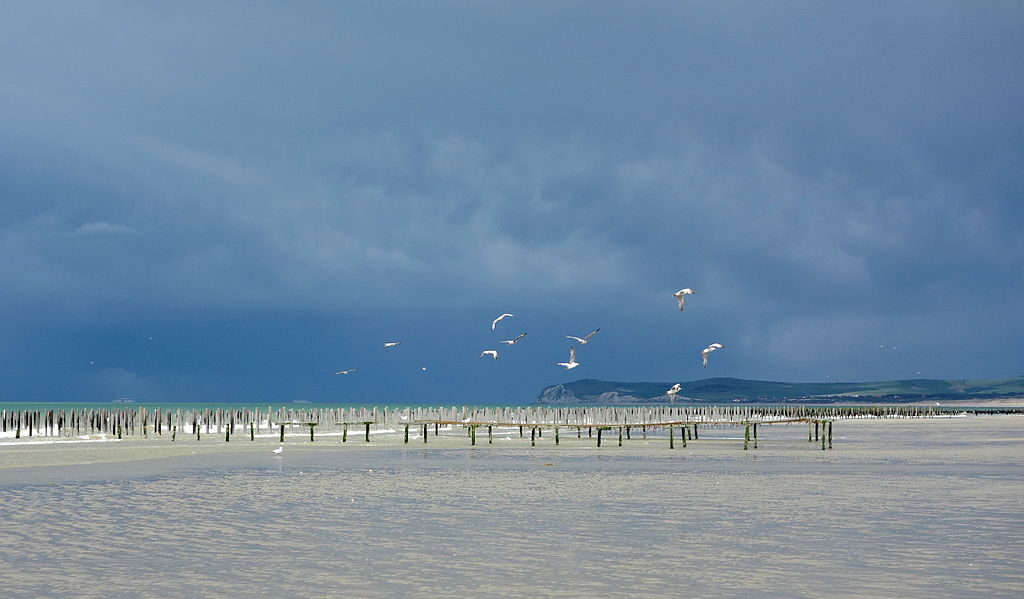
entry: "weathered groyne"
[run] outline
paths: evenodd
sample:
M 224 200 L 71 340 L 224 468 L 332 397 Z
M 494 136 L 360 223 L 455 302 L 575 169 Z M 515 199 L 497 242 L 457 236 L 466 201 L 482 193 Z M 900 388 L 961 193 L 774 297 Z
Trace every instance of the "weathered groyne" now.
M 596 433 L 598 446 L 605 431 L 617 430 L 620 444 L 638 428 L 645 437 L 648 431 L 667 431 L 670 445 L 674 447 L 677 429 L 682 444 L 699 437 L 698 427 L 745 427 L 744 447 L 752 440 L 756 448 L 759 425 L 807 422 L 809 441 L 821 440 L 824 449 L 826 429 L 831 444 L 831 421 L 847 418 L 923 418 L 948 415 L 954 411 L 935 406 L 866 406 L 862 407 L 804 406 L 745 406 L 549 407 L 545 406 L 487 407 L 300 407 L 289 406 L 261 409 L 170 409 L 120 406 L 107 408 L 29 410 L 0 410 L 0 431 L 16 437 L 67 437 L 101 434 L 118 438 L 166 436 L 173 441 L 186 436 L 198 439 L 212 434 L 228 442 L 240 436 L 249 440 L 272 432 L 283 442 L 286 433 L 308 432 L 311 442 L 317 432 L 341 432 L 343 442 L 348 440 L 350 428 L 369 442 L 371 430 L 402 432 L 407 443 L 411 426 L 415 432 L 422 428 L 424 443 L 431 425 L 436 436 L 439 426 L 464 428 L 474 445 L 477 427 L 487 427 L 489 440 L 495 427 L 519 427 L 520 437 L 529 429 L 532 442 L 546 430 L 554 430 L 556 442 L 562 429 L 574 429 L 579 438 L 585 430 L 589 438 Z

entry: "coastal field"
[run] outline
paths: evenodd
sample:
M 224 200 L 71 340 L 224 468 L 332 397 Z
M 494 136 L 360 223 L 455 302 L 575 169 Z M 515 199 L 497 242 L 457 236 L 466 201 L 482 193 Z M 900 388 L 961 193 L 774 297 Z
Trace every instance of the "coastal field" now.
M 707 430 L 683 447 L 669 449 L 665 435 L 634 436 L 620 447 L 613 438 L 597 449 L 593 438 L 564 434 L 557 448 L 548 434 L 532 443 L 513 429 L 499 431 L 491 445 L 482 435 L 472 447 L 461 430 L 404 444 L 400 434 L 375 434 L 369 444 L 330 436 L 288 437 L 280 457 L 270 452 L 280 444 L 271 436 L 242 441 L 146 439 L 115 441 L 97 435 L 87 439 L 2 440 L 0 444 L 0 563 L 5 564 L 0 590 L 3 597 L 336 597 L 597 597 L 698 596 L 737 597 L 1020 597 L 1024 584 L 1024 416 L 973 416 L 954 418 L 836 420 L 831 452 L 807 441 L 807 425 L 763 427 L 758 448 L 743 451 L 740 429 Z

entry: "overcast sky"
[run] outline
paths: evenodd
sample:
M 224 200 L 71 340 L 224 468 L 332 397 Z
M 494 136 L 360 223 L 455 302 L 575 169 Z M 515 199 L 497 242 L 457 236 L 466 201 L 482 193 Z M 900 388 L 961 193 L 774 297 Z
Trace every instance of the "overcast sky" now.
M 180 400 L 507 403 L 531 401 L 544 386 L 582 378 L 677 382 L 713 376 L 799 381 L 857 381 L 908 378 L 994 378 L 1024 374 L 1024 118 L 1024 5 L 1018 2 L 883 2 L 103 2 L 0 2 L 0 400 Z M 580 368 L 564 371 L 570 340 L 600 326 L 601 332 L 577 350 Z M 713 341 L 725 344 L 702 370 L 699 351 Z M 684 286 L 696 290 L 680 313 L 671 294 Z M 523 332 L 530 334 L 510 349 L 498 342 Z M 515 313 L 491 332 L 491 321 L 503 312 Z M 483 349 L 499 349 L 499 361 L 478 357 Z

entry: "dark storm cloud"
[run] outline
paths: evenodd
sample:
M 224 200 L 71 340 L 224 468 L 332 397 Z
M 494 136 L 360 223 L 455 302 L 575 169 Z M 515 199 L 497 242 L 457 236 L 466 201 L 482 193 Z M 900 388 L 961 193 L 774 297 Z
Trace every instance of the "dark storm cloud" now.
M 912 376 L 922 363 L 929 376 L 1015 375 L 1022 321 L 1009 298 L 1022 292 L 1021 191 L 1021 9 L 1013 3 L 757 3 L 650 3 L 630 8 L 590 3 L 273 4 L 149 5 L 99 3 L 5 5 L 0 23 L 0 106 L 1 274 L 7 282 L 6 311 L 60 328 L 62 320 L 86 328 L 126 318 L 153 326 L 249 310 L 266 318 L 309 311 L 338 319 L 351 336 L 376 334 L 389 318 L 489 318 L 509 304 L 569 327 L 619 323 L 622 345 L 592 358 L 593 378 L 690 378 L 706 374 L 681 361 L 671 292 L 684 285 L 699 289 L 684 332 L 688 342 L 730 341 L 731 375 L 773 378 L 878 378 Z M 158 394 L 154 377 L 111 367 L 98 386 L 137 379 Z M 657 361 L 640 363 L 636 347 L 662 348 Z M 974 337 L 987 348 L 965 354 L 954 347 Z M 558 378 L 539 374 L 524 378 L 524 390 Z M 374 313 L 373 325 L 345 320 Z M 167 377 L 188 378 L 186 363 Z

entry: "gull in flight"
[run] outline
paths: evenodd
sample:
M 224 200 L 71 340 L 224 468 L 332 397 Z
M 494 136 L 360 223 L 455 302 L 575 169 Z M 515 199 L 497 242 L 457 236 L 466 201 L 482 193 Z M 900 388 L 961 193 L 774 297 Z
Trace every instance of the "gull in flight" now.
M 282 454 L 283 450 L 283 446 L 279 446 L 279 447 L 271 451 L 276 455 L 278 455 Z
M 568 338 L 576 340 L 579 344 L 586 344 L 590 338 L 600 331 L 599 327 L 586 335 L 582 338 L 574 336 L 565 336 Z
M 569 357 L 568 362 L 556 363 L 558 365 L 563 366 L 568 370 L 576 367 L 580 365 L 580 364 L 576 362 L 576 351 L 574 346 L 570 346 Z
M 383 347 L 387 348 L 394 347 L 403 342 L 400 341 L 393 341 L 389 342 L 385 342 Z
M 527 335 L 527 333 L 525 332 L 521 334 L 510 340 L 504 340 L 500 342 L 503 343 L 510 345 L 509 346 L 513 345 L 519 341 L 521 339 Z
M 706 368 L 708 363 L 708 356 L 711 352 L 724 347 L 724 345 L 719 343 L 713 343 L 710 345 L 701 352 L 703 364 L 703 367 Z
M 484 357 L 486 355 L 490 355 L 493 359 L 497 360 L 498 358 L 498 352 L 495 350 L 485 350 L 481 352 L 480 357 Z
M 684 288 L 674 293 L 673 296 L 677 299 L 680 311 L 684 310 L 684 299 L 686 295 L 695 294 L 693 290 L 689 288 Z
M 670 398 L 674 401 L 676 395 L 681 389 L 681 384 L 677 383 L 667 390 L 666 394 L 670 396 Z
M 358 368 L 351 368 L 353 369 L 350 369 L 339 371 L 332 374 L 336 375 L 346 375 L 350 373 L 358 371 Z
M 507 317 L 512 317 L 515 315 L 508 313 L 503 313 L 495 319 L 492 323 L 492 331 L 494 331 L 497 323 L 503 319 Z

